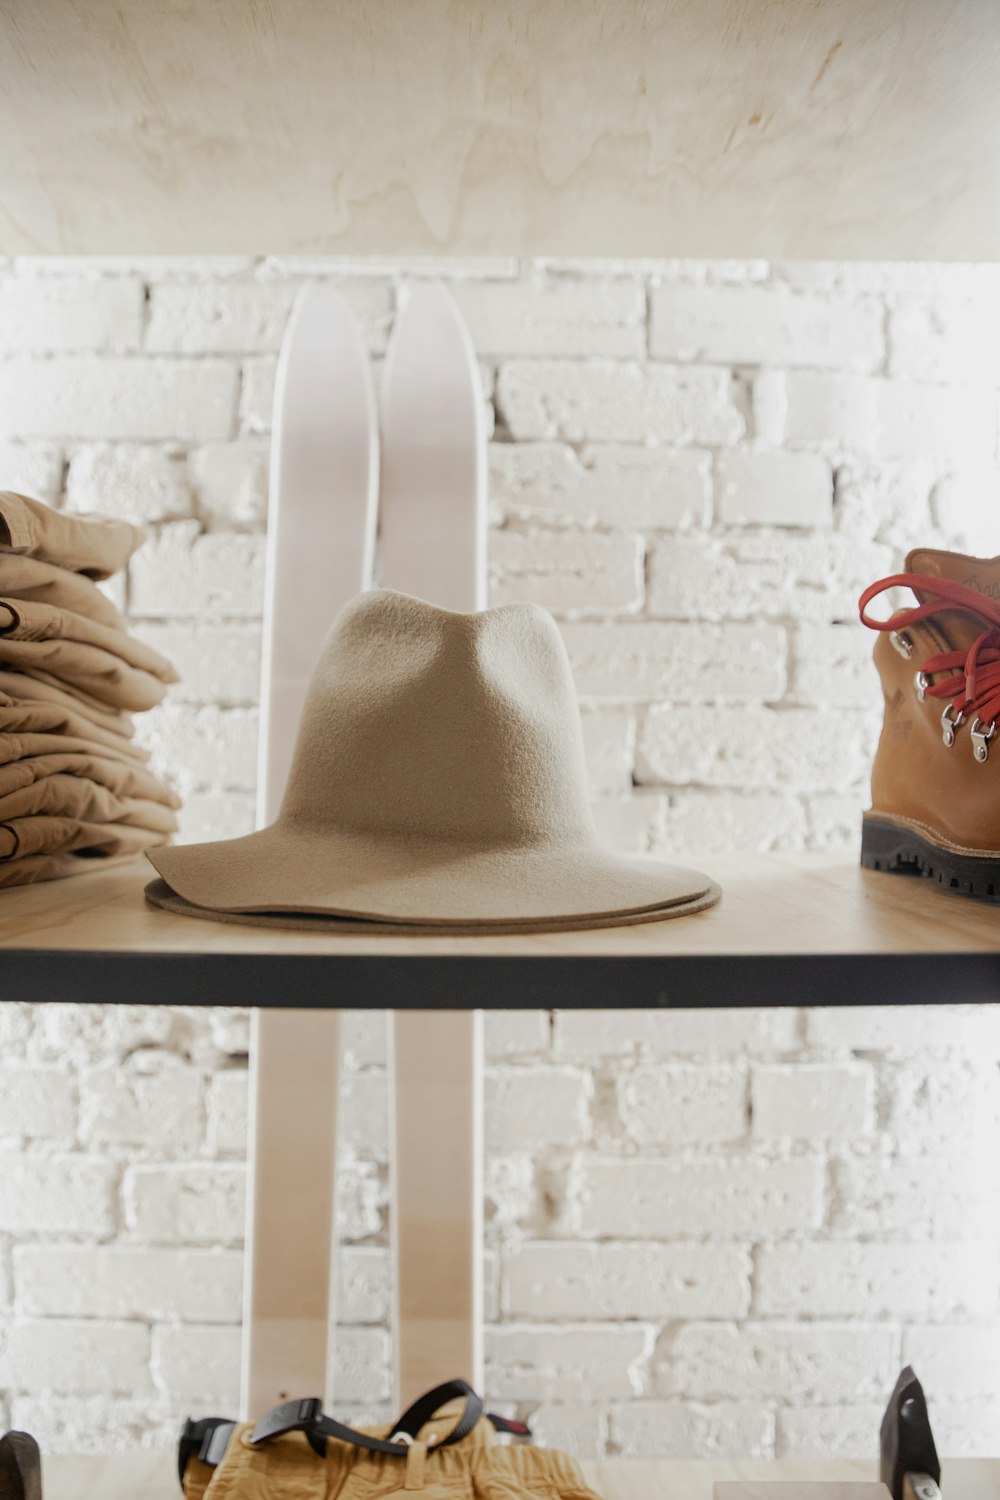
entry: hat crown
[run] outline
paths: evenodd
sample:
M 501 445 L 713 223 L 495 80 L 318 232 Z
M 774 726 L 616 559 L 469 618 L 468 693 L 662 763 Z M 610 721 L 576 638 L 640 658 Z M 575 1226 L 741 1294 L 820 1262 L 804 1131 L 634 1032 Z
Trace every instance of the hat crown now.
M 444 611 L 422 601 L 386 590 L 360 595 L 339 614 L 310 684 L 280 821 L 390 837 L 411 835 L 484 845 L 575 844 L 593 839 L 578 707 L 567 654 L 554 620 L 536 605 L 510 605 L 470 615 Z

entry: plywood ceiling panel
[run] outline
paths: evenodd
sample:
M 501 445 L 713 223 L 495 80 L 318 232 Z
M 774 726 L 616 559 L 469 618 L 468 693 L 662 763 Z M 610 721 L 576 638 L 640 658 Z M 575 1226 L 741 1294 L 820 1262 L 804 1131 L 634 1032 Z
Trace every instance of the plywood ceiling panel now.
M 0 0 L 0 253 L 442 253 L 990 259 L 1000 256 L 1000 9 L 997 0 L 473 0 Z

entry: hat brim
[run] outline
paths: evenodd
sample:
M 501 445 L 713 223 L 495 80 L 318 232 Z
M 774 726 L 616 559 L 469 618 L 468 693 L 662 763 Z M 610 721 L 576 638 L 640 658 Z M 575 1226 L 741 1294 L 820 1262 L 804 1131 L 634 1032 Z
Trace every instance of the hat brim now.
M 643 857 L 617 856 L 592 845 L 492 848 L 421 839 L 379 839 L 280 823 L 241 838 L 200 845 L 158 847 L 146 852 L 151 863 L 187 912 L 266 925 L 289 925 L 289 917 L 353 919 L 364 924 L 391 924 L 408 930 L 422 926 L 463 932 L 597 926 L 660 920 L 716 904 L 720 889 L 702 872 Z M 166 906 L 153 890 L 149 898 Z

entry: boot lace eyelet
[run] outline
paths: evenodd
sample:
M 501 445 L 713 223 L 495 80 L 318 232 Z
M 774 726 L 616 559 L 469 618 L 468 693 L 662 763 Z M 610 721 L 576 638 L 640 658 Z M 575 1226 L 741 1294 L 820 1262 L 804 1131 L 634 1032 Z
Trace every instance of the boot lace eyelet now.
M 987 761 L 989 753 L 989 744 L 996 732 L 996 726 L 995 721 L 991 721 L 985 727 L 977 716 L 972 725 L 970 735 L 975 760 L 981 764 Z
M 942 737 L 945 747 L 950 748 L 955 744 L 955 732 L 962 724 L 965 715 L 960 713 L 955 716 L 952 704 L 947 704 L 944 709 L 941 716 Z
M 914 680 L 917 699 L 922 702 L 926 700 L 927 691 L 931 684 L 929 675 L 925 672 L 921 670 L 915 674 Z

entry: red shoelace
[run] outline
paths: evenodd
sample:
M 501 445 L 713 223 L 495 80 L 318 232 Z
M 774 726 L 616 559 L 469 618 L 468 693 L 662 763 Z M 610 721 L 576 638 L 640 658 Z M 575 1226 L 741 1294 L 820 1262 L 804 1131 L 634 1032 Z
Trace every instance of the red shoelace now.
M 921 666 L 922 690 L 931 697 L 950 700 L 956 728 L 963 718 L 973 716 L 980 721 L 979 727 L 991 731 L 1000 715 L 1000 603 L 960 582 L 926 575 L 903 573 L 874 582 L 860 595 L 859 606 L 861 621 L 870 628 L 882 632 L 904 632 L 910 626 L 950 610 L 959 609 L 981 620 L 985 628 L 968 649 L 935 654 L 927 658 Z M 894 587 L 906 587 L 929 596 L 926 601 L 885 621 L 875 620 L 866 613 L 868 605 L 880 594 Z M 948 674 L 939 681 L 932 681 L 938 674 Z

